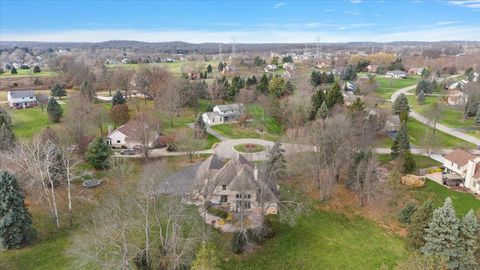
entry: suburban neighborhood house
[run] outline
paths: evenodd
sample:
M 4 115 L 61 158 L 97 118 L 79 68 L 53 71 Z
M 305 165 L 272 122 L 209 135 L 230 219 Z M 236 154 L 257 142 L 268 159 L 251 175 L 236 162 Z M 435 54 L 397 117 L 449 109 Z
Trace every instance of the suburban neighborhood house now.
M 443 165 L 445 167 L 446 177 L 449 179 L 458 179 L 460 178 L 463 182 L 463 186 L 467 188 L 476 193 L 480 193 L 480 157 L 461 149 L 457 149 L 444 156 L 444 160 Z
M 456 89 L 452 89 L 454 90 L 448 90 L 447 101 L 448 104 L 451 105 L 455 106 L 457 105 L 461 105 L 465 104 L 468 100 L 468 95 L 461 91 Z
M 33 90 L 21 90 L 17 91 L 8 91 L 7 94 L 7 98 L 9 106 L 9 107 L 14 108 L 27 108 L 35 106 L 37 102 L 35 94 Z
M 206 112 L 202 114 L 203 121 L 209 125 L 214 125 L 223 124 L 234 121 L 244 114 L 245 110 L 243 104 L 239 103 L 237 104 L 217 105 L 214 107 L 212 112 Z
M 205 200 L 227 211 L 234 212 L 239 212 L 242 210 L 245 212 L 262 212 L 266 214 L 278 214 L 277 204 L 278 200 L 274 194 L 278 190 L 277 186 L 270 186 L 263 180 L 265 179 L 255 166 L 243 156 L 239 154 L 224 165 L 222 159 L 216 155 L 211 156 L 201 164 L 196 173 L 193 182 L 193 188 L 190 196 L 192 200 L 198 204 L 203 204 Z
M 114 148 L 125 148 L 132 149 L 141 145 L 137 138 L 139 133 L 138 130 L 140 123 L 136 121 L 132 120 L 114 130 L 110 132 L 107 136 L 106 140 L 108 145 L 112 146 Z M 156 141 L 159 136 L 157 133 L 148 135 L 148 137 L 152 138 L 148 145 L 150 147 L 154 147 Z
M 392 70 L 394 71 L 390 71 L 386 72 L 386 76 L 388 77 L 400 79 L 398 78 L 405 78 L 407 77 L 407 73 L 403 71 L 399 70 Z

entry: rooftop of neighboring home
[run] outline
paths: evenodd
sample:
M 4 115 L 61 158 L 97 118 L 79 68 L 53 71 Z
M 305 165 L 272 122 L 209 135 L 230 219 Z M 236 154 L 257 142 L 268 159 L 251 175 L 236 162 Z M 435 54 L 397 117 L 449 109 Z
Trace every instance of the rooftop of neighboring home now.
M 14 98 L 22 98 L 31 97 L 35 96 L 35 94 L 33 90 L 12 90 L 10 91 L 9 92 L 11 97 Z
M 457 149 L 453 151 L 444 156 L 444 158 L 453 162 L 454 163 L 460 165 L 458 166 L 463 166 L 467 164 L 469 160 L 475 159 L 477 156 L 465 150 L 461 149 Z
M 406 72 L 399 70 L 394 70 L 392 71 L 388 71 L 387 74 L 400 75 L 406 75 Z
M 221 112 L 230 111 L 239 111 L 243 110 L 243 105 L 244 104 L 238 103 L 234 104 L 218 105 L 217 106 L 218 110 L 223 111 Z

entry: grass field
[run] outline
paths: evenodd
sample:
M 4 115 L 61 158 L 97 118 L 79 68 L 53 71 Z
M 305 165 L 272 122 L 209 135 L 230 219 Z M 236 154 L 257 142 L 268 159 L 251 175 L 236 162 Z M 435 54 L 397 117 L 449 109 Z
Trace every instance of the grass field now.
M 414 119 L 410 118 L 407 125 L 408 127 L 408 131 L 410 143 L 420 147 L 424 145 L 424 141 L 426 129 L 426 126 L 420 122 Z M 471 148 L 476 148 L 473 144 L 462 140 L 450 135 L 437 130 L 435 135 L 438 143 L 437 147 L 452 148 L 464 147 Z
M 393 267 L 399 261 L 406 258 L 408 254 L 402 238 L 388 233 L 383 229 L 372 222 L 359 217 L 348 218 L 340 214 L 315 210 L 302 218 L 295 227 L 289 227 L 285 225 L 276 225 L 277 235 L 272 239 L 267 241 L 261 248 L 252 255 L 248 255 L 243 259 L 234 258 L 221 268 L 225 269 L 240 269 L 244 270 L 253 269 L 365 269 L 378 269 L 383 266 Z
M 55 76 L 56 74 L 55 72 L 51 71 L 42 71 L 38 73 L 33 73 L 33 68 L 29 69 L 22 69 L 18 68 L 17 70 L 17 74 L 11 74 L 10 70 L 4 70 L 6 71 L 2 74 L 0 74 L 0 78 L 9 77 L 17 77 L 42 76 Z
M 377 75 L 376 80 L 378 84 L 378 88 L 376 92 L 377 94 L 378 95 L 384 99 L 389 100 L 391 95 L 397 90 L 406 87 L 414 85 L 419 82 L 419 77 L 415 76 L 413 77 L 409 77 L 405 79 L 400 79 L 388 78 L 384 76 L 378 76 Z
M 217 70 L 218 62 L 216 61 L 199 61 L 195 62 L 191 61 L 178 61 L 170 63 L 162 63 L 140 64 L 112 64 L 107 66 L 112 69 L 119 68 L 123 68 L 138 69 L 141 65 L 145 65 L 161 67 L 175 74 L 181 74 L 185 72 L 190 67 L 195 67 L 195 69 L 205 71 L 208 65 L 212 65 L 213 73 L 218 73 L 218 68 Z
M 422 155 L 413 154 L 412 156 L 415 161 L 417 169 L 427 168 L 435 166 L 439 166 L 443 164 L 430 158 L 426 156 Z M 379 154 L 377 156 L 380 163 L 383 164 L 389 163 L 392 159 L 390 154 Z
M 477 211 L 480 209 L 480 200 L 476 199 L 472 194 L 453 191 L 437 183 L 427 179 L 425 187 L 417 189 L 408 189 L 411 193 L 417 200 L 421 202 L 431 199 L 436 207 L 443 205 L 444 200 L 449 196 L 452 200 L 458 216 L 459 215 L 462 216 L 466 214 L 470 209 Z

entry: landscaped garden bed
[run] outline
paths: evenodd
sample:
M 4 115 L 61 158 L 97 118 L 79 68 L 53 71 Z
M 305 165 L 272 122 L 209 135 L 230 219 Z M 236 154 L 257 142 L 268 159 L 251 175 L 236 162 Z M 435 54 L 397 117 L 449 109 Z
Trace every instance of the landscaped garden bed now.
M 261 152 L 266 150 L 267 149 L 263 146 L 258 144 L 254 144 L 248 143 L 250 144 L 242 144 L 236 145 L 234 146 L 234 150 L 245 153 L 256 153 Z

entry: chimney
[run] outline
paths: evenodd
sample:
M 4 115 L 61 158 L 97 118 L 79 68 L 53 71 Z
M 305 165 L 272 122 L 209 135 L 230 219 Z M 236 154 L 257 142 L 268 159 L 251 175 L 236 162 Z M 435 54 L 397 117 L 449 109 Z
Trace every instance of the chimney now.
M 255 165 L 254 168 L 254 180 L 257 181 L 258 181 L 258 172 L 257 165 Z

